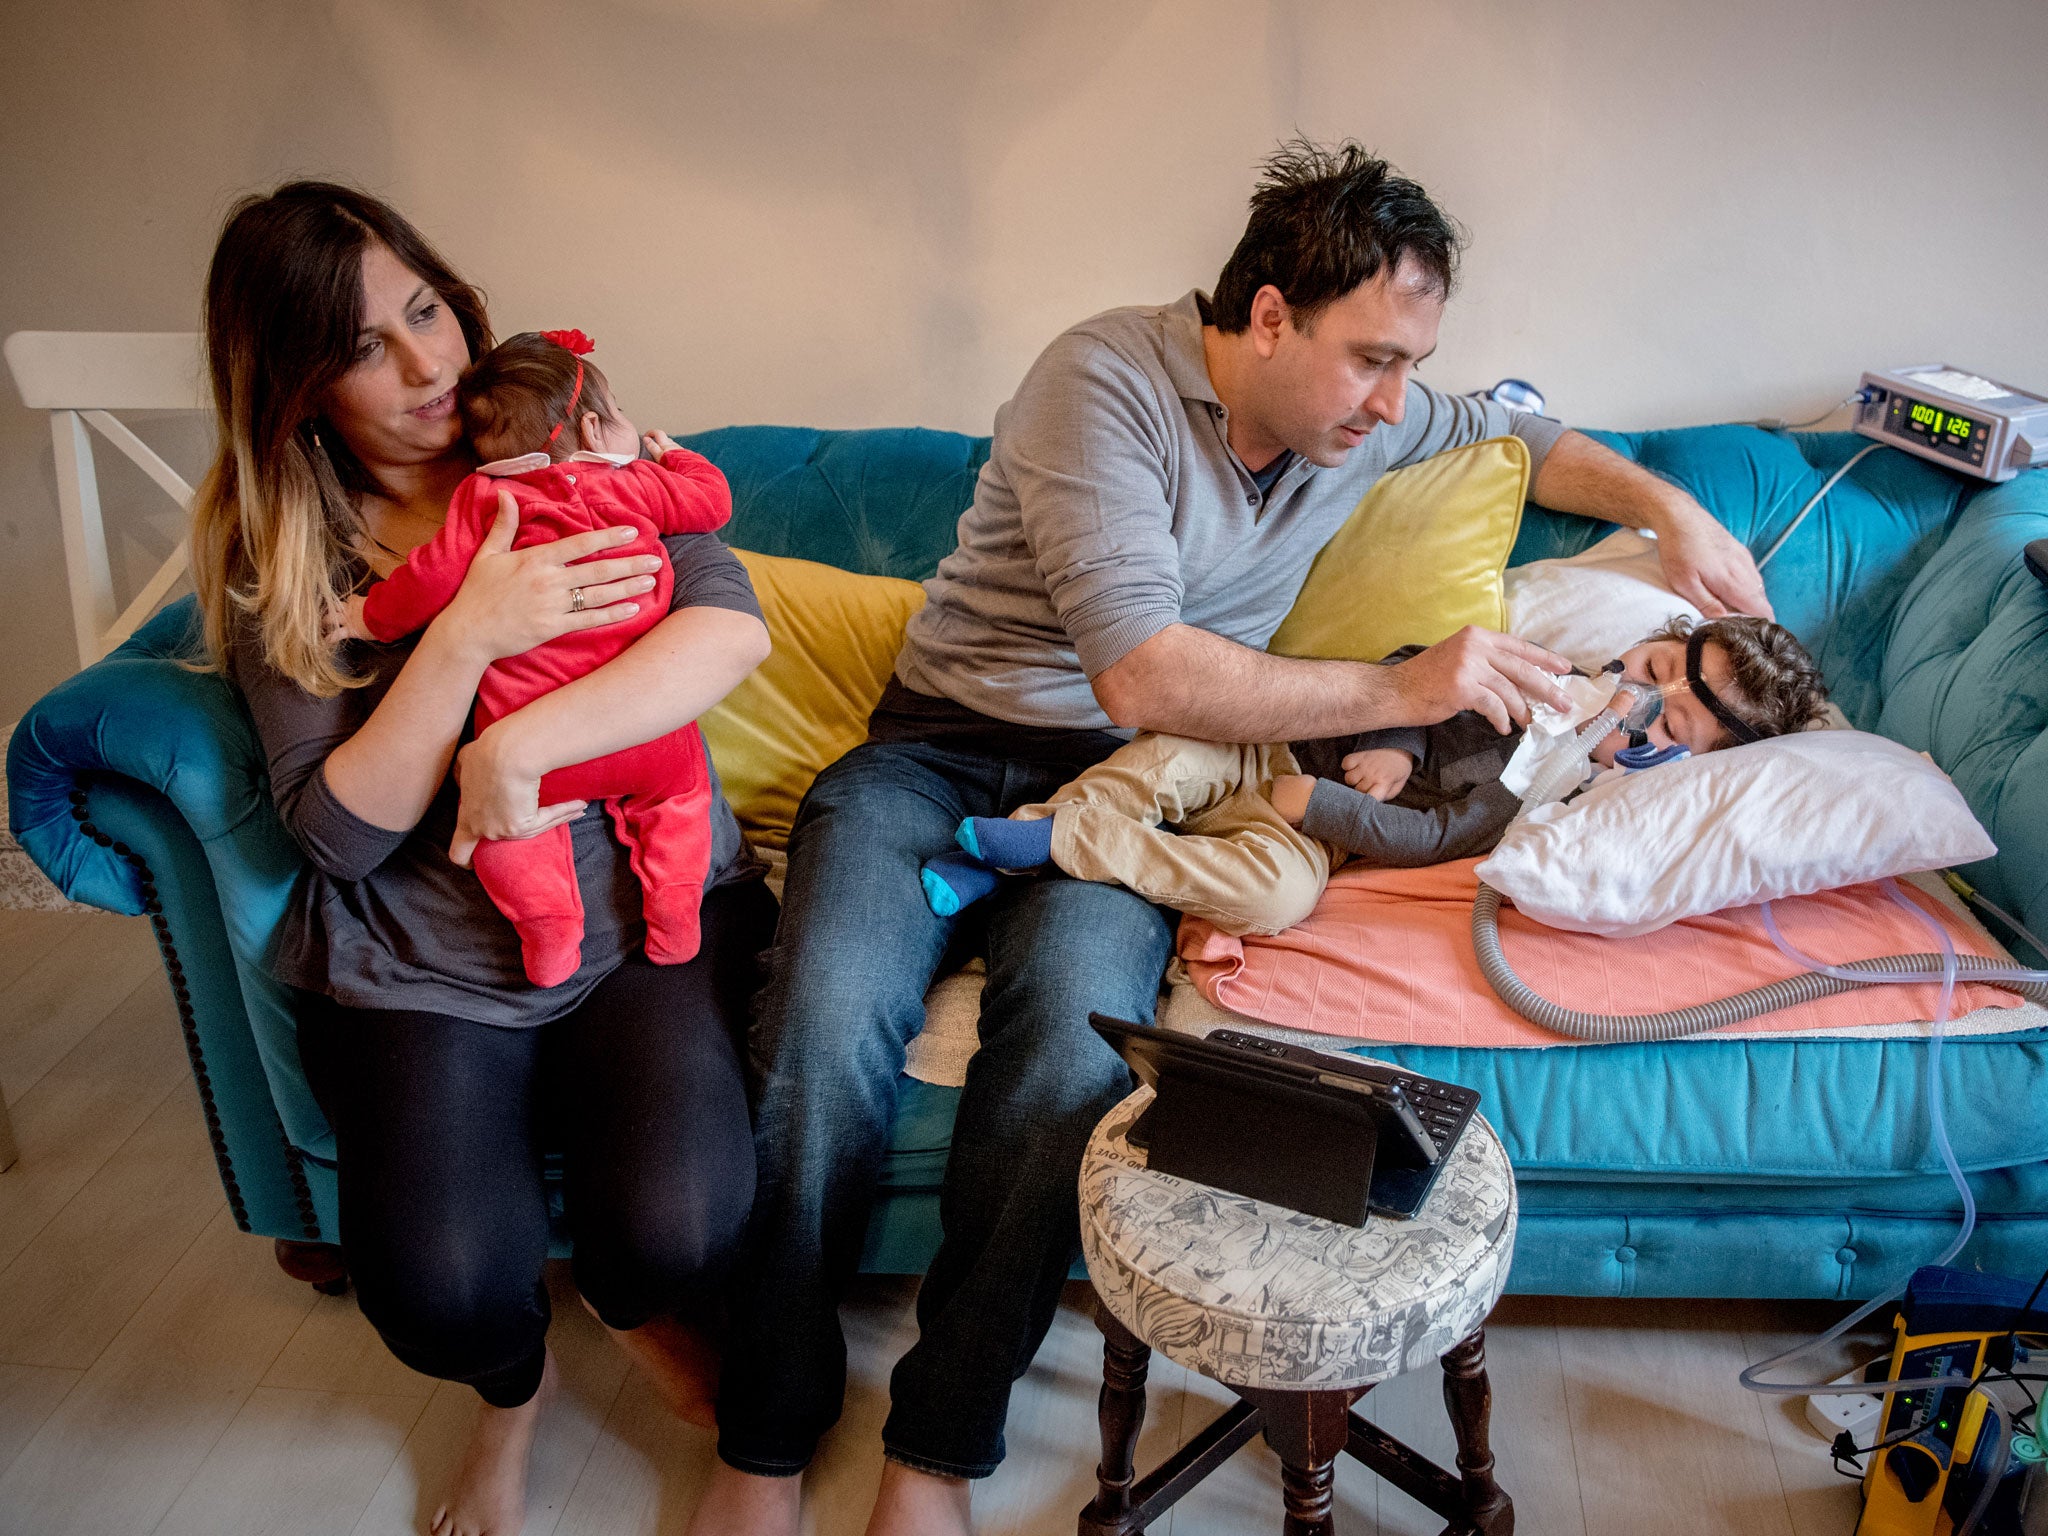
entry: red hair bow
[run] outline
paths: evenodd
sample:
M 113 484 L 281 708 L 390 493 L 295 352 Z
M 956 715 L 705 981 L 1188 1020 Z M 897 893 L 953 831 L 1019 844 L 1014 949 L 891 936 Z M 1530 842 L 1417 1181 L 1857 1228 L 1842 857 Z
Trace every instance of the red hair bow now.
M 594 342 L 578 328 L 568 330 L 552 330 L 540 332 L 543 338 L 564 348 L 579 357 L 590 353 L 594 348 Z

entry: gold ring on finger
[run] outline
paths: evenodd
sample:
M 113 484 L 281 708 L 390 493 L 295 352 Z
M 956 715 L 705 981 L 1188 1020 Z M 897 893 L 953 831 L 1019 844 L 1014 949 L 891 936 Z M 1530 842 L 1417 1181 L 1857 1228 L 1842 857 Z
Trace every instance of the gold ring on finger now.
M 570 595 L 570 613 L 576 613 L 583 610 L 585 602 L 583 588 L 579 586 L 571 588 Z

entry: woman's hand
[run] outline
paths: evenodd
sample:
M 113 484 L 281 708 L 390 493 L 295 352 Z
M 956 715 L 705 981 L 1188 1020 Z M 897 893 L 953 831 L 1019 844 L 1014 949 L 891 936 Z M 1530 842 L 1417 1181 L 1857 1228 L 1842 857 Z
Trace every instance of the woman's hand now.
M 459 790 L 457 826 L 448 851 L 452 863 L 469 868 L 476 845 L 481 840 L 518 840 L 533 837 L 582 814 L 588 802 L 572 801 L 544 807 L 538 803 L 541 773 L 514 760 L 510 745 L 516 737 L 493 726 L 457 752 L 452 767 Z
M 619 622 L 639 612 L 638 598 L 653 590 L 662 559 L 658 554 L 589 560 L 584 558 L 637 537 L 632 526 L 598 530 L 513 550 L 519 515 L 511 492 L 500 489 L 497 519 L 479 548 L 453 601 L 434 623 L 451 627 L 467 647 L 488 661 L 519 654 L 567 633 Z

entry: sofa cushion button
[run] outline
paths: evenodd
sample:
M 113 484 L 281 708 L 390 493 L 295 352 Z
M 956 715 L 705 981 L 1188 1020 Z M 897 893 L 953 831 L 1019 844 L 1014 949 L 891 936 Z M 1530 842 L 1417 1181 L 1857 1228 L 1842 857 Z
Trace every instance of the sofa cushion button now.
M 1624 1263 L 1632 1263 L 1636 1257 L 1636 1249 L 1631 1245 L 1622 1245 L 1615 1250 L 1614 1257 L 1617 1262 Z
M 1858 1257 L 1857 1251 L 1853 1247 L 1844 1246 L 1839 1248 L 1835 1256 L 1838 1263 L 1845 1266 L 1852 1265 L 1857 1261 Z

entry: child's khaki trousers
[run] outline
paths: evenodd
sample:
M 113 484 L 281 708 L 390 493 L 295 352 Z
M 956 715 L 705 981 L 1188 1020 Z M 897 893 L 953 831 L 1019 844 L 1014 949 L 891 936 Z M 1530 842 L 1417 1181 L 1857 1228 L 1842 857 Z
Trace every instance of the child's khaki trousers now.
M 1053 818 L 1053 862 L 1066 874 L 1080 879 L 1120 885 L 1162 905 L 1199 916 L 1232 934 L 1274 934 L 1299 922 L 1313 910 L 1341 853 L 1282 820 L 1264 792 L 1274 777 L 1300 772 L 1287 745 L 1218 744 L 1143 732 L 1131 742 L 1063 787 L 1047 802 L 1015 811 L 1016 819 Z M 1162 829 L 1162 824 L 1180 827 L 1182 836 Z

